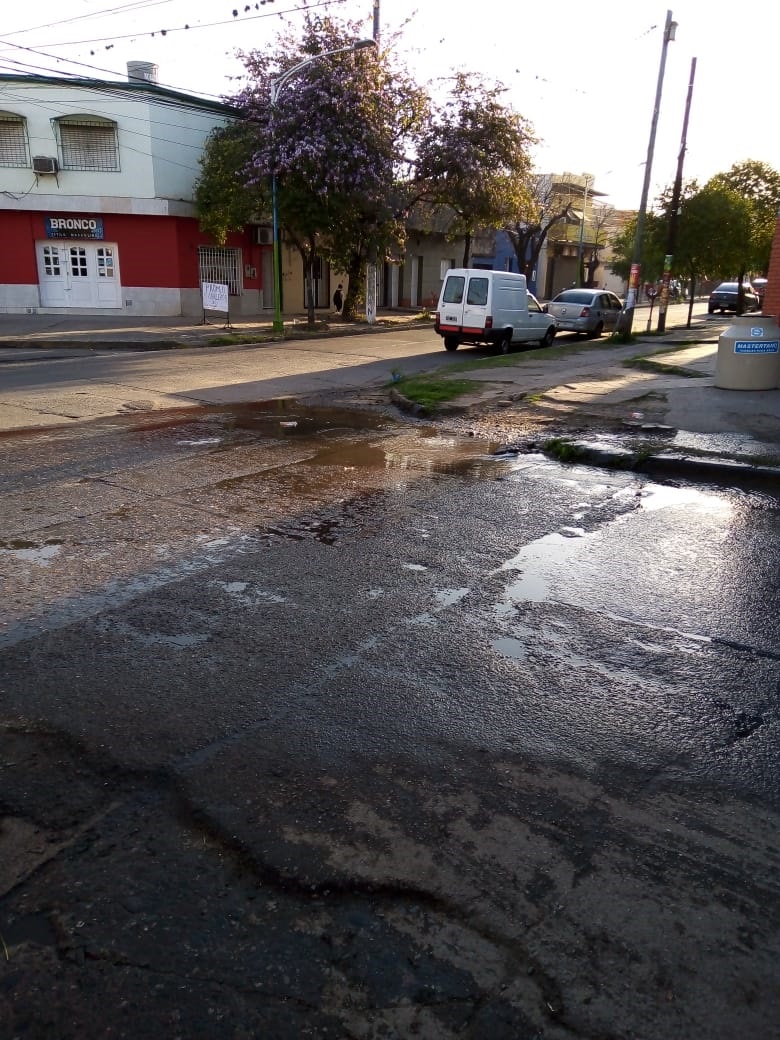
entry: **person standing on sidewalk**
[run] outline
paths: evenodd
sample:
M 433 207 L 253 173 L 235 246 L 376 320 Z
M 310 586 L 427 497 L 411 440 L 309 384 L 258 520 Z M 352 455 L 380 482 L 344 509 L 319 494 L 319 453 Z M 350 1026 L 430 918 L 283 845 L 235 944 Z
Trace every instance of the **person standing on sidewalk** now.
M 333 295 L 333 303 L 335 311 L 339 315 L 342 313 L 344 300 L 343 295 L 343 287 L 340 282 Z

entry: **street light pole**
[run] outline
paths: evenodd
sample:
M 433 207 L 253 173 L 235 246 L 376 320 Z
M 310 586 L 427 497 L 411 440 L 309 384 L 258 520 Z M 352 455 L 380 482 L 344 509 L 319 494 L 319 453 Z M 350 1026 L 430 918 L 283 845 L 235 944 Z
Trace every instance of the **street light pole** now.
M 628 292 L 619 325 L 619 332 L 630 336 L 638 296 L 643 239 L 646 220 L 646 213 L 656 133 L 662 94 L 668 43 L 674 39 L 677 23 L 672 20 L 672 11 L 667 11 L 652 120 L 646 160 L 643 186 L 634 239 Z
M 281 305 L 281 264 L 278 207 L 278 196 L 276 170 L 272 169 L 271 177 L 273 242 L 274 317 L 272 326 L 274 333 L 283 333 L 284 327 Z M 299 62 L 279 76 L 270 80 L 270 101 L 272 120 L 274 110 L 281 90 L 291 77 L 310 64 L 330 56 L 376 46 L 374 39 L 361 39 L 350 45 L 322 52 L 311 56 Z
M 585 175 L 585 181 L 583 207 L 582 217 L 580 223 L 578 250 L 578 278 L 579 286 L 582 287 L 583 283 L 583 268 L 582 264 L 583 254 L 583 245 L 584 227 L 587 209 L 588 190 L 592 185 L 595 178 Z

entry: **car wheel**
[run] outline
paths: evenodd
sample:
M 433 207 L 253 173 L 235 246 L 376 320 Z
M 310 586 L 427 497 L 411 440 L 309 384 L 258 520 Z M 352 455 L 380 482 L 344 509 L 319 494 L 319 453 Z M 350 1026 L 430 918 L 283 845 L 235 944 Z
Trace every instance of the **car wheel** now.
M 546 331 L 540 342 L 541 347 L 550 347 L 553 343 L 556 331 L 555 326 L 550 326 Z
M 456 351 L 459 345 L 459 341 L 457 337 L 453 336 L 444 336 L 444 346 L 447 351 Z
M 714 314 L 716 308 L 712 307 L 708 307 L 708 314 Z
M 511 330 L 506 330 L 499 341 L 499 348 L 501 353 L 506 355 L 510 353 L 512 349 L 512 334 Z
M 599 321 L 595 328 L 588 334 L 588 338 L 600 338 L 603 333 L 604 329 L 603 322 Z

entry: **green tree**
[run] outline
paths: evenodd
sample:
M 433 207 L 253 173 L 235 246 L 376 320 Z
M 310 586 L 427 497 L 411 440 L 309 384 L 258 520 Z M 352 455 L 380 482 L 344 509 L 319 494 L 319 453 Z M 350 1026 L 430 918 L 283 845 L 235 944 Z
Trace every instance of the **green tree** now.
M 256 142 L 256 130 L 250 123 L 238 121 L 233 124 L 215 129 L 207 140 L 200 161 L 201 172 L 195 188 L 196 209 L 202 230 L 212 235 L 218 245 L 224 245 L 228 231 L 239 229 L 252 220 L 256 220 L 270 208 L 268 186 L 263 180 L 250 183 L 252 158 Z
M 750 203 L 734 190 L 719 184 L 713 179 L 700 190 L 694 181 L 685 189 L 681 198 L 677 259 L 680 270 L 684 270 L 690 282 L 690 300 L 688 325 L 691 319 L 691 311 L 697 283 L 704 276 L 714 278 L 733 277 L 735 271 L 739 270 L 745 251 L 745 242 L 749 238 L 753 213 Z
M 516 221 L 519 214 L 532 210 L 532 170 L 529 150 L 536 141 L 529 122 L 500 101 L 505 88 L 498 86 L 488 86 L 475 76 L 458 73 L 454 77 L 450 98 L 433 113 L 419 145 L 417 176 L 424 186 L 428 199 L 435 204 L 449 206 L 456 216 L 450 232 L 452 237 L 463 237 L 465 241 L 463 265 L 468 266 L 474 233 L 483 228 L 502 228 Z
M 665 245 L 666 222 L 662 214 L 652 210 L 646 214 L 642 245 L 642 269 L 641 276 L 644 282 L 654 282 L 661 276 L 663 269 Z M 612 247 L 612 256 L 609 262 L 610 269 L 625 281 L 629 280 L 638 217 L 634 216 L 625 222 L 610 243 Z
M 748 275 L 764 275 L 768 267 L 780 199 L 780 174 L 767 164 L 759 161 L 749 160 L 733 165 L 729 171 L 715 176 L 710 182 L 713 186 L 730 189 L 742 198 L 750 207 L 749 230 L 743 242 L 740 262 L 735 268 L 739 287 L 737 313 L 742 313 L 744 305 L 742 287 Z

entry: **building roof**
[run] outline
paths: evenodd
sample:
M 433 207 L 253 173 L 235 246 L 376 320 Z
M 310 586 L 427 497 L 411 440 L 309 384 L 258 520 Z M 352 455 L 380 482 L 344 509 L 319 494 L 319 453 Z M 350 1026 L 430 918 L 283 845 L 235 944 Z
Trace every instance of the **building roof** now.
M 161 86 L 155 82 L 129 79 L 105 80 L 83 77 L 69 77 L 0 73 L 0 83 L 15 83 L 33 85 L 50 85 L 60 87 L 65 86 L 110 93 L 115 96 L 123 96 L 127 99 L 134 99 L 143 95 L 151 95 L 165 103 L 177 103 L 182 107 L 201 108 L 224 114 L 237 115 L 237 110 L 232 106 L 223 102 L 196 96 Z

